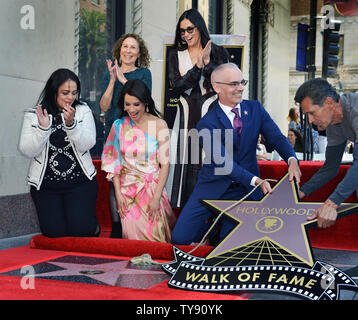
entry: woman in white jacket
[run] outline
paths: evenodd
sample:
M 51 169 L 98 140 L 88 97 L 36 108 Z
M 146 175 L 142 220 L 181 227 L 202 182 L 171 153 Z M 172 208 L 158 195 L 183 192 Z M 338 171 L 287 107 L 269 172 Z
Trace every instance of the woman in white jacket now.
M 27 180 L 31 188 L 30 192 L 37 211 L 41 231 L 45 236 L 52 237 L 75 236 L 97 236 L 100 231 L 95 211 L 98 186 L 95 178 L 96 172 L 89 152 L 96 142 L 96 129 L 91 109 L 85 104 L 81 103 L 78 99 L 80 95 L 80 83 L 78 77 L 71 71 L 67 69 L 59 69 L 50 76 L 39 99 L 39 103 L 36 107 L 25 110 L 19 146 L 20 152 L 31 159 Z

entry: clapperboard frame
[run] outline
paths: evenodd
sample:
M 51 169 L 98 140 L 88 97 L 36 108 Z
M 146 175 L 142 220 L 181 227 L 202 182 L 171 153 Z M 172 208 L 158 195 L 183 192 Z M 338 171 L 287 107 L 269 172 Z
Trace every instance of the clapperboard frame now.
M 164 264 L 162 267 L 171 277 L 168 283 L 169 287 L 185 290 L 209 292 L 216 292 L 214 293 L 237 291 L 262 291 L 297 295 L 310 300 L 320 300 L 325 298 L 331 300 L 339 300 L 340 289 L 347 289 L 358 290 L 356 283 L 347 275 L 341 270 L 331 265 L 318 261 L 314 265 L 311 269 L 307 268 L 292 266 L 274 266 L 262 265 L 258 266 L 226 267 L 215 267 L 202 265 L 206 260 L 188 254 L 175 247 L 174 248 L 175 261 L 170 263 Z M 185 273 L 189 271 L 201 272 L 200 277 L 204 278 L 206 274 L 211 278 L 219 279 L 222 274 L 230 274 L 234 278 L 238 278 L 240 274 L 244 274 L 244 282 L 233 284 L 190 284 L 185 278 Z M 277 274 L 279 271 L 282 275 L 290 273 L 298 277 L 295 285 L 284 285 L 264 283 L 250 283 L 245 279 L 252 278 L 254 274 L 260 273 L 262 279 L 267 279 L 270 274 Z M 316 280 L 321 288 L 309 288 L 305 289 L 297 285 L 297 281 L 303 277 L 308 276 Z M 335 281 L 337 289 L 332 288 Z M 177 273 L 180 269 L 180 274 Z

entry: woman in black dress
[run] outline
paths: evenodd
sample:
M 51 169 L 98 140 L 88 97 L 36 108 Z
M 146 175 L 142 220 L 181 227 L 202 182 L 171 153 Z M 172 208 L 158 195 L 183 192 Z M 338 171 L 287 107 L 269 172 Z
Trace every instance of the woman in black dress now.
M 168 189 L 173 207 L 183 207 L 193 190 L 196 183 L 197 175 L 201 167 L 201 153 L 199 150 L 197 139 L 192 139 L 188 138 L 188 131 L 190 137 L 190 130 L 196 127 L 197 123 L 206 112 L 217 97 L 211 86 L 210 77 L 213 70 L 219 65 L 229 61 L 229 55 L 225 48 L 214 44 L 211 40 L 204 19 L 196 9 L 191 9 L 184 12 L 179 19 L 177 25 L 174 46 L 170 52 L 168 64 L 170 88 L 176 95 L 180 99 L 176 113 L 173 129 L 176 133 L 177 141 L 170 141 L 178 148 L 174 148 L 170 151 L 173 153 L 172 160 L 175 159 L 175 164 L 170 173 Z

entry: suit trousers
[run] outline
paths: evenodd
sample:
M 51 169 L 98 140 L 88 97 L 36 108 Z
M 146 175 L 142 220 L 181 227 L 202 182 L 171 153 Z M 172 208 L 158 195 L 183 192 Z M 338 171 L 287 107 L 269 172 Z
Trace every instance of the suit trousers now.
M 37 190 L 32 186 L 30 192 L 35 205 L 42 234 L 48 237 L 63 237 L 67 236 L 82 237 L 90 237 L 95 235 L 98 224 L 96 216 L 96 203 L 98 187 L 96 178 L 85 182 L 61 188 Z
M 180 214 L 172 234 L 172 243 L 179 245 L 188 245 L 194 242 L 200 242 L 212 224 L 207 222 L 212 217 L 213 213 L 199 202 L 200 199 L 195 195 L 195 190 L 184 207 Z M 236 187 L 227 189 L 223 195 L 218 199 L 215 200 L 239 200 L 245 196 L 248 192 L 247 189 L 242 186 L 236 186 Z M 231 231 L 236 225 L 236 224 L 227 218 L 226 219 L 224 214 L 222 221 L 222 226 L 220 232 L 220 240 L 223 240 Z M 209 238 L 214 237 L 210 233 Z M 205 200 L 213 200 L 215 199 L 202 199 Z M 211 232 L 215 232 L 215 227 Z M 246 200 L 250 200 L 249 196 Z

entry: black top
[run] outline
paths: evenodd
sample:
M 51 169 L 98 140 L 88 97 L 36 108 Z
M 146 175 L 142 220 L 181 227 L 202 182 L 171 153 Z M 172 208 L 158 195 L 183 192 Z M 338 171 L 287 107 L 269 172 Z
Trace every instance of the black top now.
M 170 83 L 171 88 L 179 95 L 190 88 L 193 88 L 198 85 L 203 72 L 204 80 L 203 87 L 208 91 L 213 91 L 210 79 L 212 71 L 219 65 L 225 63 L 229 62 L 229 53 L 224 47 L 216 45 L 212 43 L 212 47 L 210 56 L 210 60 L 209 64 L 203 67 L 203 69 L 199 69 L 196 65 L 183 76 L 180 75 L 179 68 L 178 56 L 177 52 L 182 50 L 178 49 L 172 49 L 169 54 L 168 68 L 169 70 L 168 76 Z
M 54 118 L 51 129 L 51 133 L 49 141 L 48 161 L 42 185 L 42 188 L 55 188 L 64 187 L 88 181 L 88 179 L 84 173 L 75 155 L 66 133 L 64 127 L 61 117 L 59 116 Z

